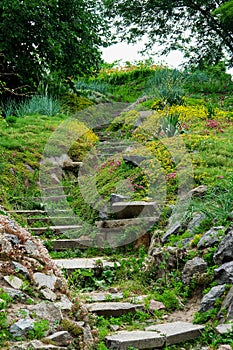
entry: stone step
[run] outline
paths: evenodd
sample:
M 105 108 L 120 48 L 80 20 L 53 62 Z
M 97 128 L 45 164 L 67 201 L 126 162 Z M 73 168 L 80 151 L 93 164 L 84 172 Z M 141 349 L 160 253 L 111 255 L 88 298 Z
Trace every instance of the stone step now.
M 108 220 L 96 221 L 95 223 L 97 228 L 115 228 L 126 227 L 132 225 L 140 225 L 144 226 L 151 225 L 159 221 L 159 216 L 146 217 L 145 215 L 145 217 L 133 218 L 126 219 Z
M 77 248 L 81 249 L 85 249 L 88 247 L 86 246 L 91 246 L 92 240 L 87 238 L 85 239 L 81 237 L 78 239 L 61 239 L 48 241 L 53 250 L 58 251 L 64 251 L 64 250 Z
M 43 210 L 25 210 L 21 209 L 23 210 L 13 210 L 8 212 L 11 214 L 27 215 L 47 215 L 47 212 Z
M 96 303 L 86 304 L 87 309 L 91 312 L 96 314 L 100 316 L 109 317 L 118 317 L 124 314 L 137 312 L 136 311 L 138 310 L 143 311 L 144 307 L 140 304 L 135 304 L 127 302 L 98 302 Z
M 55 264 L 61 268 L 65 269 L 68 272 L 73 272 L 78 269 L 96 269 L 99 262 L 101 263 L 103 267 L 112 267 L 119 266 L 119 263 L 117 262 L 108 261 L 104 259 L 101 257 L 97 257 L 95 258 L 83 258 L 63 259 L 54 259 Z
M 70 195 L 62 194 L 57 194 L 55 195 L 41 196 L 41 199 L 46 200 L 58 201 L 62 199 L 64 199 L 68 196 Z
M 97 152 L 109 153 L 113 154 L 120 153 L 126 151 L 129 147 L 131 145 L 125 145 L 117 144 L 119 145 L 111 146 L 105 146 L 103 147 L 102 145 L 98 147 L 97 148 Z
M 135 330 L 136 331 L 121 331 L 116 334 L 105 337 L 105 342 L 108 349 L 121 350 L 127 350 L 131 347 L 138 349 L 157 349 L 163 347 L 165 343 L 165 336 L 159 334 L 159 333 L 155 332 Z
M 66 170 L 79 169 L 83 164 L 83 162 L 73 162 L 67 161 L 63 163 L 63 169 Z
M 178 343 L 187 341 L 192 340 L 201 336 L 201 332 L 204 331 L 205 327 L 206 326 L 194 324 L 186 322 L 176 321 L 178 322 L 167 323 L 148 326 L 145 331 L 149 331 L 158 332 L 166 336 L 166 344 L 169 345 L 177 344 Z
M 77 221 L 78 220 L 73 217 L 61 217 L 57 216 L 55 217 L 29 217 L 28 216 L 27 221 L 29 225 L 33 225 L 34 223 L 39 221 L 41 222 L 48 223 L 52 222 L 56 222 L 56 223 L 60 222 L 62 223 L 60 224 L 65 226 L 66 224 L 70 225 L 72 221 L 75 224 Z
M 19 210 L 13 210 L 8 212 L 11 214 L 28 215 L 36 215 L 34 216 L 43 215 L 48 215 L 47 211 L 43 210 L 28 210 L 21 209 Z M 70 213 L 71 210 L 61 209 L 53 209 L 55 210 L 50 210 L 49 213 L 58 214 L 56 215 L 65 214 L 68 212 Z
M 159 324 L 150 326 L 145 329 L 145 331 L 138 330 L 132 331 L 121 331 L 113 335 L 107 336 L 105 339 L 106 344 L 109 349 L 120 350 L 126 350 L 130 347 L 134 347 L 140 349 L 148 349 L 161 348 L 166 344 L 167 346 L 187 341 L 192 340 L 199 337 L 206 327 L 202 325 L 193 325 L 192 323 L 182 322 L 173 322 L 171 323 Z
M 50 230 L 54 232 L 61 233 L 65 233 L 67 231 L 79 229 L 83 226 L 79 225 L 64 225 L 62 226 L 54 226 L 40 227 L 36 227 L 30 228 L 30 231 L 38 235 L 45 233 L 48 230 Z
M 125 219 L 145 216 L 146 217 L 151 217 L 155 215 L 156 215 L 156 206 L 157 206 L 156 202 L 136 201 L 132 202 L 119 202 L 113 203 L 111 207 L 113 212 L 114 212 L 117 219 Z
M 110 301 L 123 299 L 124 297 L 122 293 L 118 292 L 113 293 L 103 292 L 92 292 L 90 293 L 81 293 L 80 295 L 85 301 L 89 303 L 104 302 Z
M 72 186 L 68 185 L 62 185 L 64 186 L 60 185 L 52 186 L 45 187 L 42 185 L 40 185 L 40 189 L 41 188 L 45 191 L 52 191 L 50 192 L 56 191 L 60 191 L 60 192 L 64 190 L 64 189 L 68 189 Z

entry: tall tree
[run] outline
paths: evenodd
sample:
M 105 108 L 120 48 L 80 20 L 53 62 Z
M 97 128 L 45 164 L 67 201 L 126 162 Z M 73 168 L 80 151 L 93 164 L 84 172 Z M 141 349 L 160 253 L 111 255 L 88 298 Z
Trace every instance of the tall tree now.
M 170 50 L 177 49 L 182 50 L 189 59 L 197 64 L 204 60 L 208 63 L 216 63 L 226 55 L 233 66 L 233 25 L 229 25 L 229 14 L 232 14 L 233 0 L 126 0 L 103 0 L 106 8 L 106 13 L 109 17 L 113 18 L 119 34 L 130 42 L 134 42 L 146 34 L 149 39 L 147 47 L 151 47 L 154 42 L 162 44 L 165 49 L 161 52 L 166 55 Z
M 0 80 L 8 82 L 14 87 L 18 84 L 28 84 L 31 86 L 38 83 L 43 76 L 49 72 L 55 72 L 63 77 L 71 75 L 81 75 L 89 73 L 93 69 L 97 69 L 101 61 L 101 52 L 99 48 L 105 44 L 107 33 L 107 24 L 101 16 L 101 2 L 96 0 L 6 0 L 0 0 Z

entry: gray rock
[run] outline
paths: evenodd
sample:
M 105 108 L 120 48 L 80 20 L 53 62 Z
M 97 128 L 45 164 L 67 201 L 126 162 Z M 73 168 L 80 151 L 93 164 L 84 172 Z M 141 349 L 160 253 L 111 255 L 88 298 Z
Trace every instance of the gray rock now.
M 56 345 L 63 346 L 67 346 L 73 341 L 73 337 L 71 336 L 69 332 L 65 331 L 60 331 L 46 337 L 45 340 L 48 340 L 55 343 Z
M 108 208 L 106 204 L 104 205 L 100 208 L 99 209 L 99 219 L 102 220 L 107 220 L 108 218 Z
M 0 257 L 4 257 L 5 255 L 9 256 L 13 251 L 13 249 L 14 249 L 12 244 L 11 243 L 5 236 L 1 235 L 0 238 L 0 247 L 1 245 Z
M 145 263 L 146 269 L 150 269 L 152 265 L 156 267 L 156 278 L 161 278 L 169 271 L 173 269 L 178 269 L 180 264 L 183 260 L 186 255 L 186 250 L 182 248 L 173 247 L 167 246 L 163 247 L 159 247 L 149 250 L 149 259 L 148 263 Z
M 24 245 L 25 249 L 27 253 L 28 254 L 34 257 L 38 257 L 39 254 L 37 245 L 31 240 L 27 240 Z
M 219 284 L 232 284 L 233 282 L 233 261 L 225 263 L 216 269 L 214 271 L 214 275 L 216 279 Z
M 201 274 L 205 272 L 206 272 L 207 266 L 207 264 L 202 258 L 196 257 L 191 260 L 187 261 L 182 272 L 182 280 L 184 284 L 189 284 L 195 274 Z
M 42 295 L 43 295 L 45 299 L 51 301 L 55 301 L 57 298 L 56 292 L 55 294 L 51 289 L 47 288 L 43 289 L 40 290 L 40 291 Z
M 149 306 L 149 311 L 153 313 L 156 310 L 164 310 L 166 309 L 165 305 L 161 302 L 155 300 L 151 300 Z
M 162 243 L 165 243 L 172 234 L 177 234 L 179 231 L 181 227 L 181 223 L 180 221 L 176 221 L 166 232 L 164 236 L 162 238 Z
M 126 302 L 122 303 L 123 302 L 99 302 L 101 303 L 96 303 L 88 304 L 86 305 L 89 311 L 98 315 L 102 315 L 106 317 L 110 316 L 117 317 L 124 314 L 131 312 L 135 312 L 137 310 L 143 310 L 143 306 L 138 304 L 134 304 Z
M 138 201 L 135 201 L 131 202 L 116 202 L 112 204 L 112 211 L 115 215 L 117 219 L 125 219 L 139 217 L 146 217 L 144 216 L 150 217 L 154 216 L 156 213 L 156 203 L 154 202 Z
M 91 330 L 89 323 L 85 323 L 84 327 L 83 328 L 83 339 L 87 349 L 93 349 L 94 347 L 94 342 Z
M 121 331 L 114 335 L 108 336 L 105 339 L 106 344 L 109 349 L 120 350 L 126 350 L 130 347 L 133 347 L 139 349 L 153 349 L 158 347 L 160 348 L 164 345 L 165 341 L 165 337 L 161 335 L 160 336 L 157 332 L 147 331 Z
M 60 301 L 59 301 L 54 304 L 58 309 L 63 310 L 71 310 L 73 306 L 73 304 L 66 295 L 62 295 Z
M 19 240 L 17 236 L 12 234 L 5 234 L 5 238 L 14 246 L 15 245 L 19 245 L 20 241 L 19 243 Z
M 104 292 L 96 293 L 97 292 L 93 293 L 83 294 L 84 298 L 89 302 L 101 302 L 115 300 L 123 299 L 123 294 L 121 293 L 110 293 Z
M 113 263 L 115 262 L 105 260 L 101 257 L 99 258 L 83 258 L 63 259 L 57 259 L 53 260 L 56 264 L 57 266 L 71 272 L 76 270 L 79 269 L 95 269 L 96 267 L 96 263 L 100 261 L 102 262 L 104 268 L 105 267 L 114 267 L 116 263 Z
M 17 290 L 18 289 L 20 289 L 23 283 L 22 279 L 19 278 L 15 276 L 5 276 L 3 277 L 6 282 L 13 288 Z
M 190 194 L 196 197 L 201 197 L 206 193 L 207 189 L 208 189 L 206 185 L 201 185 L 193 189 L 189 192 Z
M 195 229 L 199 227 L 201 223 L 205 218 L 206 216 L 202 213 L 196 213 L 193 217 L 193 218 L 189 223 L 187 229 L 189 231 L 193 233 L 194 233 Z
M 26 267 L 19 263 L 14 261 L 12 261 L 12 265 L 15 271 L 15 272 L 19 272 L 20 273 L 28 279 L 30 280 L 30 275 L 28 269 Z
M 136 167 L 140 167 L 141 162 L 145 160 L 146 158 L 147 157 L 136 155 L 123 155 L 123 159 L 126 163 L 130 163 Z
M 225 333 L 232 332 L 233 330 L 233 323 L 228 323 L 230 324 L 221 324 L 216 327 L 217 332 L 222 335 L 227 334 Z
M 21 291 L 16 289 L 11 288 L 3 287 L 4 292 L 8 294 L 9 294 L 9 296 L 15 300 L 20 300 L 18 301 L 26 302 L 28 300 L 32 300 L 28 295 Z
M 220 346 L 217 350 L 232 350 L 232 347 L 231 346 L 227 344 L 224 344 Z
M 231 228 L 227 233 L 224 238 L 223 238 L 216 251 L 213 258 L 215 263 L 219 265 L 231 261 L 233 261 L 233 229 Z
M 23 342 L 17 343 L 11 346 L 10 346 L 9 350 L 47 350 L 63 350 L 66 348 L 50 344 L 45 344 L 38 340 L 32 340 L 34 341 L 27 342 Z
M 23 337 L 27 336 L 28 332 L 31 330 L 33 330 L 34 323 L 35 321 L 31 319 L 21 319 L 15 323 L 11 325 L 10 329 L 10 333 L 11 333 L 13 337 Z
M 34 277 L 35 282 L 38 286 L 39 289 L 43 287 L 49 288 L 49 289 L 53 290 L 55 289 L 55 285 L 57 280 L 57 277 L 53 275 L 48 275 L 38 272 L 37 272 L 33 274 L 33 279 Z
M 161 333 L 161 334 L 166 336 L 166 344 L 169 345 L 176 344 L 176 343 L 188 341 L 196 338 L 200 336 L 202 331 L 206 328 L 202 325 L 195 325 L 191 323 L 185 322 L 173 322 L 171 323 L 167 323 L 155 325 L 150 326 L 145 329 L 148 331 L 155 331 Z
M 214 227 L 209 230 L 205 233 L 204 234 L 200 240 L 197 245 L 198 248 L 204 248 L 213 246 L 214 244 L 219 242 L 222 236 L 221 231 L 225 229 L 224 228 L 223 226 L 217 226 L 219 227 Z
M 111 204 L 124 201 L 128 200 L 129 198 L 128 196 L 124 196 L 119 194 L 112 193 L 110 196 L 110 202 Z
M 149 110 L 145 110 L 147 111 L 139 111 L 139 116 L 136 120 L 134 124 L 134 128 L 136 128 L 144 122 L 147 118 L 153 114 L 153 111 Z
M 228 292 L 221 306 L 221 309 L 219 313 L 218 317 L 225 320 L 225 321 L 229 320 L 233 320 L 233 285 Z
M 222 296 L 226 288 L 226 287 L 225 283 L 224 285 L 221 285 L 213 287 L 203 298 L 201 302 L 201 305 L 198 311 L 201 312 L 206 312 L 206 311 L 215 307 L 215 303 L 216 299 Z
M 59 321 L 57 322 L 61 321 L 62 317 L 62 315 L 61 310 L 60 310 L 51 302 L 42 302 L 36 305 L 31 305 L 27 306 L 27 308 L 30 312 L 31 317 L 32 317 L 34 313 L 39 319 L 43 319 L 48 320 L 50 324 L 54 324 L 54 322 Z

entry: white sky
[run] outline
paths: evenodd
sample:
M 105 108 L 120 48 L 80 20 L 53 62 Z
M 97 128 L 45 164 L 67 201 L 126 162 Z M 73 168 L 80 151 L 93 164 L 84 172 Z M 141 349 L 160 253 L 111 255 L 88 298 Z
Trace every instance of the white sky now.
M 117 60 L 122 60 L 122 63 L 128 61 L 132 63 L 135 61 L 144 60 L 150 57 L 154 58 L 153 59 L 155 64 L 159 64 L 163 63 L 171 68 L 178 68 L 181 64 L 185 62 L 183 55 L 180 51 L 174 51 L 165 57 L 166 56 L 152 55 L 149 51 L 147 55 L 143 56 L 137 52 L 142 50 L 144 45 L 144 39 L 142 41 L 134 45 L 125 43 L 121 43 L 115 44 L 109 47 L 102 49 L 103 54 L 102 56 L 105 62 L 111 63 Z M 233 76 L 233 68 L 227 71 L 229 73 Z M 153 49 L 154 53 L 156 50 L 156 45 Z
M 143 56 L 137 52 L 144 48 L 143 47 L 143 41 L 135 45 L 124 43 L 119 43 L 111 46 L 107 48 L 102 48 L 104 62 L 111 63 L 117 60 L 122 60 L 122 63 L 128 61 L 132 63 L 135 61 L 144 60 L 152 56 L 154 63 L 163 63 L 167 65 L 172 68 L 176 68 L 185 61 L 184 60 L 182 53 L 178 51 L 171 52 L 168 56 L 151 55 L 151 52 L 148 52 L 148 55 Z M 156 52 L 156 47 L 154 47 L 153 51 Z

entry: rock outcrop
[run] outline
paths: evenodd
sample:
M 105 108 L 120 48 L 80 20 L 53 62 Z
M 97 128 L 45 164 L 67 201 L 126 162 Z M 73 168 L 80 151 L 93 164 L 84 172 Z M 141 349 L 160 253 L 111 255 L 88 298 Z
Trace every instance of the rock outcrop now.
M 79 346 L 80 349 L 89 349 L 93 344 L 93 340 L 88 322 L 88 313 L 85 307 L 77 298 L 73 304 L 65 281 L 60 270 L 51 259 L 46 249 L 40 240 L 32 236 L 26 229 L 21 227 L 7 215 L 0 215 L 0 297 L 7 294 L 9 300 L 2 299 L 1 308 L 6 311 L 7 316 L 8 330 L 14 341 L 10 344 L 9 349 L 26 349 L 30 348 L 37 349 L 66 349 L 68 344 L 74 341 L 71 329 L 76 328 L 75 341 Z M 39 324 L 44 326 L 43 332 L 39 334 L 35 327 Z M 21 338 L 23 341 L 19 346 L 16 339 Z M 38 338 L 47 337 L 44 342 Z M 80 330 L 78 337 L 77 335 L 77 326 Z M 50 340 L 54 345 L 47 345 Z M 28 340 L 33 337 L 35 340 Z

